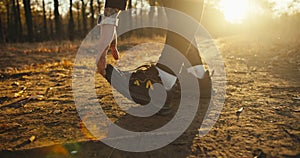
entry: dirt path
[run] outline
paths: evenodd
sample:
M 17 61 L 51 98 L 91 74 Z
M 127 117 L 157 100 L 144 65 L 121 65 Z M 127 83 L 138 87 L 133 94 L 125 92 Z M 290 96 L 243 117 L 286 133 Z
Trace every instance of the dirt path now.
M 1 69 L 0 78 L 1 82 L 0 107 L 0 157 L 226 157 L 252 157 L 256 156 L 279 157 L 300 157 L 300 81 L 300 53 L 299 40 L 285 41 L 274 38 L 248 38 L 244 36 L 237 36 L 216 40 L 225 62 L 227 77 L 226 101 L 220 116 L 213 128 L 206 136 L 199 137 L 198 132 L 205 109 L 200 109 L 196 118 L 184 134 L 171 144 L 161 149 L 143 153 L 133 153 L 120 151 L 109 147 L 98 141 L 94 140 L 84 127 L 78 115 L 74 104 L 71 85 L 72 68 L 77 45 L 68 43 L 53 47 L 47 45 L 46 50 L 44 45 L 37 45 L 34 49 L 21 46 L 15 47 L 11 46 L 1 48 L 1 57 L 0 61 Z M 108 83 L 97 75 L 96 88 L 98 100 L 103 104 L 108 117 L 119 125 L 135 131 L 146 131 L 161 126 L 173 117 L 155 116 L 148 120 L 138 119 L 124 113 L 113 100 Z M 122 53 L 123 60 L 116 65 L 132 68 L 124 59 L 133 59 L 133 54 Z M 146 44 L 141 47 L 136 47 L 137 52 L 150 49 Z M 123 51 L 127 50 L 131 45 L 124 42 L 121 49 Z M 237 120 L 236 111 L 243 107 L 244 109 Z M 140 57 L 148 62 L 156 59 L 144 56 Z M 161 48 L 158 44 L 156 47 L 149 47 L 158 53 Z M 203 101 L 203 107 L 208 104 Z

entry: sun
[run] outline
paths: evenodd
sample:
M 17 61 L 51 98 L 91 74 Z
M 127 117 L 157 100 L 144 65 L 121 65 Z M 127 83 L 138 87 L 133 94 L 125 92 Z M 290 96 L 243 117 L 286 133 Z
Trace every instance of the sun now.
M 223 14 L 226 20 L 231 23 L 242 23 L 243 21 L 246 17 L 249 10 L 249 0 L 220 0 L 219 5 L 219 7 Z

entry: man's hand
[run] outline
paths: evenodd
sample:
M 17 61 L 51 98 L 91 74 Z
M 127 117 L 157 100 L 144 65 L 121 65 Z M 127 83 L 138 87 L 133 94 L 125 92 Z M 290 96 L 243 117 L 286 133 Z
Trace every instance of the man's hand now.
M 107 48 L 106 48 L 100 58 L 97 62 L 97 67 L 98 73 L 99 73 L 103 76 L 107 75 L 106 74 L 106 70 L 105 72 L 106 66 L 107 62 L 106 64 L 107 52 Z
M 116 60 L 120 59 L 119 58 L 119 52 L 117 48 L 117 40 L 115 39 L 111 42 L 110 47 L 110 48 L 113 58 Z

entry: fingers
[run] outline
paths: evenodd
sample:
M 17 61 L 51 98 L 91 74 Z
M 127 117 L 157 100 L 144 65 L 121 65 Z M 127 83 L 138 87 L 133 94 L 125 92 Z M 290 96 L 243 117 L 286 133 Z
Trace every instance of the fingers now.
M 107 75 L 106 74 L 106 71 L 105 71 L 107 63 L 106 61 L 107 55 L 106 51 L 107 52 L 106 50 L 101 56 L 98 63 L 97 64 L 97 68 L 99 73 L 103 76 Z
M 119 59 L 119 53 L 116 47 L 111 47 L 111 52 L 114 59 L 117 60 Z
M 117 43 L 115 38 L 111 43 L 110 46 L 110 48 L 112 55 L 115 60 L 118 60 L 119 58 L 119 53 L 117 49 Z

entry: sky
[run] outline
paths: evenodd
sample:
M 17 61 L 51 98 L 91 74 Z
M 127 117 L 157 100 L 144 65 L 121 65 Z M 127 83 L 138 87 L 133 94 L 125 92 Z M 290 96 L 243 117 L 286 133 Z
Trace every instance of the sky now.
M 268 12 L 263 8 L 265 7 L 261 6 L 253 0 L 218 0 L 221 2 L 217 3 L 217 8 L 221 10 L 222 14 L 223 13 L 226 20 L 232 23 L 242 23 L 246 20 L 249 15 L 262 14 Z M 289 15 L 300 12 L 300 0 L 268 0 L 268 2 L 272 5 L 273 5 L 272 9 L 272 13 L 274 18 L 279 17 L 283 14 L 287 13 Z

